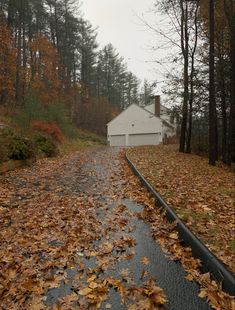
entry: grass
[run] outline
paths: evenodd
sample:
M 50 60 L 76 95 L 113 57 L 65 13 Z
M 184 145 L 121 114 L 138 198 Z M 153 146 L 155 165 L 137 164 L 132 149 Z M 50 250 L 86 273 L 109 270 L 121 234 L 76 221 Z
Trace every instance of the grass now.
M 91 132 L 85 131 L 78 129 L 76 129 L 76 138 L 70 139 L 68 138 L 63 141 L 59 148 L 60 152 L 60 154 L 67 154 L 69 153 L 78 151 L 83 148 L 86 147 L 101 145 L 106 145 L 106 138 L 98 135 Z
M 62 156 L 69 153 L 78 151 L 86 147 L 101 145 L 106 145 L 106 137 L 101 136 L 94 133 L 76 128 L 74 125 L 69 123 L 63 116 L 63 105 L 58 105 L 54 107 L 51 107 L 51 110 L 46 112 L 42 109 L 38 102 L 33 102 L 35 107 L 34 114 L 31 115 L 32 119 L 37 119 L 37 117 L 54 121 L 56 122 L 62 131 L 64 136 L 62 144 L 59 145 L 59 152 Z M 26 110 L 30 108 L 26 105 L 25 109 L 20 112 L 15 110 L 14 113 L 12 111 L 11 113 L 2 107 L 0 107 L 0 123 L 4 124 L 13 130 L 21 134 L 30 138 L 34 136 L 34 132 L 29 126 L 28 118 L 30 114 L 28 110 Z M 1 163 L 0 172 L 11 170 L 19 166 L 15 163 L 5 162 L 3 166 Z

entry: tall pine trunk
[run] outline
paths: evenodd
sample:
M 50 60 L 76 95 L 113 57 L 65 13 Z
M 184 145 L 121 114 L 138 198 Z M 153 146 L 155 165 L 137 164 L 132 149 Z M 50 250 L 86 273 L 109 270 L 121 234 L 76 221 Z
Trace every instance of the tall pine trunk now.
M 216 164 L 217 154 L 217 123 L 216 113 L 215 92 L 215 84 L 214 79 L 215 81 L 214 72 L 214 56 L 215 52 L 214 41 L 214 0 L 210 0 L 210 6 L 209 4 L 210 14 L 209 22 L 210 24 L 210 45 L 209 66 L 209 163 L 210 165 L 214 165 Z
M 230 106 L 229 125 L 229 164 L 235 164 L 235 15 L 233 14 L 232 28 L 231 35 L 231 102 Z
M 188 73 L 189 67 L 189 47 L 188 26 L 188 5 L 186 1 L 185 9 L 184 10 L 184 5 L 182 0 L 181 0 L 180 5 L 181 3 L 181 15 L 182 13 L 181 22 L 181 48 L 183 53 L 184 61 L 184 90 L 183 97 L 182 118 L 181 127 L 180 140 L 180 144 L 179 151 L 181 152 L 185 152 L 186 134 L 187 128 L 188 114 L 188 110 L 189 88 L 189 77 Z
M 194 76 L 195 70 L 194 63 L 194 59 L 197 46 L 198 36 L 198 30 L 197 19 L 199 4 L 199 2 L 198 1 L 196 8 L 194 18 L 195 33 L 195 37 L 194 46 L 191 55 L 191 64 L 190 83 L 190 88 L 189 107 L 188 126 L 188 133 L 187 138 L 186 151 L 187 153 L 191 153 L 191 144 L 192 128 L 192 124 L 193 114 L 192 116 L 193 111 L 194 91 Z

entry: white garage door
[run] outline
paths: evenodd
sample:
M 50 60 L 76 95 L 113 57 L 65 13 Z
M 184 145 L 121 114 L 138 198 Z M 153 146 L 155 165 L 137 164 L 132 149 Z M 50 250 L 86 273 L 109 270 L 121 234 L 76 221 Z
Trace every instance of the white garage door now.
M 128 140 L 128 145 L 130 146 L 147 145 L 158 145 L 159 143 L 159 133 L 151 133 L 147 134 L 133 134 L 129 135 Z
M 110 141 L 110 146 L 125 146 L 126 144 L 126 139 L 125 135 L 112 135 L 109 137 Z

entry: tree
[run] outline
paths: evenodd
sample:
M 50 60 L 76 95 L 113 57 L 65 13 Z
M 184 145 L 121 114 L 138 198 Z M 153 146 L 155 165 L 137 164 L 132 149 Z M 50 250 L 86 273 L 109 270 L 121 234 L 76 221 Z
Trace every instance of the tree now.
M 229 138 L 228 159 L 228 163 L 230 164 L 234 164 L 235 162 L 235 6 L 234 1 L 230 0 L 224 0 L 224 6 L 228 22 L 229 27 L 230 45 L 231 53 L 230 51 L 230 56 L 231 62 L 230 60 L 231 68 L 231 85 L 230 109 L 229 124 Z
M 47 105 L 55 102 L 60 100 L 60 94 L 61 86 L 59 76 L 58 66 L 59 60 L 57 51 L 53 45 L 49 41 L 45 36 L 39 34 L 30 44 L 30 49 L 33 55 L 32 59 L 31 68 L 32 68 L 30 78 L 30 86 L 38 95 L 42 102 Z
M 16 63 L 16 51 L 13 45 L 13 41 L 11 35 L 10 29 L 8 27 L 4 17 L 0 11 L 0 105 L 8 105 L 14 102 L 15 87 Z
M 95 73 L 96 57 L 97 53 L 96 50 L 98 46 L 96 40 L 97 35 L 91 24 L 87 20 L 79 19 L 79 31 L 78 44 L 79 58 L 80 80 L 82 84 L 92 96 L 95 92 Z

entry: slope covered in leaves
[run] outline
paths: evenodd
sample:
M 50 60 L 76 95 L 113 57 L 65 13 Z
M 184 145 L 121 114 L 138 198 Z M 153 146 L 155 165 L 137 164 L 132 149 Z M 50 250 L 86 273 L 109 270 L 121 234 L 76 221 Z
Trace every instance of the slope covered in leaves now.
M 206 159 L 193 155 L 178 153 L 176 146 L 148 146 L 146 147 L 139 147 L 128 150 L 128 154 L 130 158 L 144 177 L 148 180 L 169 205 L 173 207 L 180 218 L 185 221 L 187 225 L 206 245 L 214 254 L 226 264 L 231 271 L 235 272 L 235 267 L 234 212 L 234 174 L 223 167 L 215 167 L 209 166 Z

